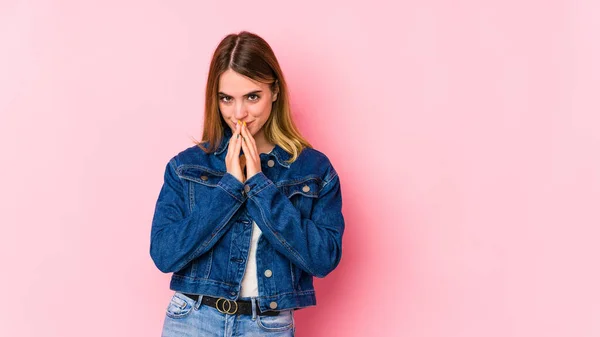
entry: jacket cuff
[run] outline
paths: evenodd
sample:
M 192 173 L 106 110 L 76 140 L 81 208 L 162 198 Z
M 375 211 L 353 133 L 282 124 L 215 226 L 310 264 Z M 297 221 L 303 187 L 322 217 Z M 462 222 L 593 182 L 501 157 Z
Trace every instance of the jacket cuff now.
M 244 191 L 244 184 L 227 171 L 219 182 L 218 186 L 225 190 L 225 191 L 241 203 L 245 201 L 246 197 L 246 193 Z
M 270 185 L 274 185 L 272 181 L 262 172 L 258 172 L 258 173 L 251 177 L 252 178 L 247 179 L 244 185 L 244 190 L 247 196 L 247 197 L 251 197 L 258 193 L 262 190 Z

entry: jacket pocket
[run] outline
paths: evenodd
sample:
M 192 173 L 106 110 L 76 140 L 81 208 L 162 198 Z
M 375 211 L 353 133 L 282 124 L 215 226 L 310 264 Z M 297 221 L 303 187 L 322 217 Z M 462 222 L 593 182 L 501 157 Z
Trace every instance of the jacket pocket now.
M 190 211 L 194 210 L 197 207 L 208 207 L 208 203 L 210 202 L 206 196 L 210 190 L 217 187 L 218 183 L 223 177 L 226 172 L 217 171 L 203 166 L 190 164 L 182 164 L 177 169 L 177 173 L 179 177 L 187 182 L 188 201 L 189 201 L 188 207 Z
M 319 178 L 313 177 L 315 178 L 306 178 L 306 179 L 283 182 L 279 183 L 278 186 L 279 190 L 284 194 L 301 213 L 302 217 L 310 218 L 313 202 L 319 197 L 319 192 L 322 188 L 322 180 Z

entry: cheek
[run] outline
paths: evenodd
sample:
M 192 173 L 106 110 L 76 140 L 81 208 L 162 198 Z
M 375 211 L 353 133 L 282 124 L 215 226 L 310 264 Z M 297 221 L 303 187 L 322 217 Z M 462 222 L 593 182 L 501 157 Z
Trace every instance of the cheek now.
M 267 119 L 270 113 L 271 108 L 271 104 L 268 103 L 270 102 L 263 101 L 261 102 L 248 107 L 248 110 L 250 114 L 256 118 L 261 118 L 259 119 L 265 120 Z
M 225 105 L 221 104 L 219 104 L 219 110 L 221 114 L 224 118 L 231 116 L 231 108 Z
M 221 105 L 220 104 L 219 109 L 220 113 L 223 119 L 228 123 L 230 123 L 232 118 L 234 114 L 234 110 L 231 106 Z

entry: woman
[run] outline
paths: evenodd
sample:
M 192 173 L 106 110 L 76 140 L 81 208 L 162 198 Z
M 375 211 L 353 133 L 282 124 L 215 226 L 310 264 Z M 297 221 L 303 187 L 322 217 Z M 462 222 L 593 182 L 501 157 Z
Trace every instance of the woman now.
M 206 90 L 203 140 L 175 155 L 167 164 L 152 223 L 150 254 L 158 269 L 165 273 L 173 272 L 169 288 L 175 291 L 167 308 L 162 336 L 293 336 L 295 331 L 293 311 L 316 304 L 313 277 L 324 277 L 334 269 L 340 262 L 344 225 L 339 177 L 327 157 L 313 148 L 300 134 L 292 121 L 287 86 L 275 55 L 267 42 L 255 34 L 244 32 L 226 36 L 218 46 L 211 61 Z

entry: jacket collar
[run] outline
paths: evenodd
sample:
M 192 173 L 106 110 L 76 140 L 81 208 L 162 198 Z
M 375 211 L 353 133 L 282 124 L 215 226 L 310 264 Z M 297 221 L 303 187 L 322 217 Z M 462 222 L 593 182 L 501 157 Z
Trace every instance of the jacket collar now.
M 273 156 L 280 165 L 288 169 L 291 166 L 285 161 L 290 159 L 292 156 L 276 143 L 275 146 L 269 153 L 265 154 L 259 154 L 262 156 Z M 214 153 L 214 155 L 218 156 L 225 152 L 230 139 L 231 139 L 232 133 L 231 128 L 224 128 L 224 135 L 217 149 Z

